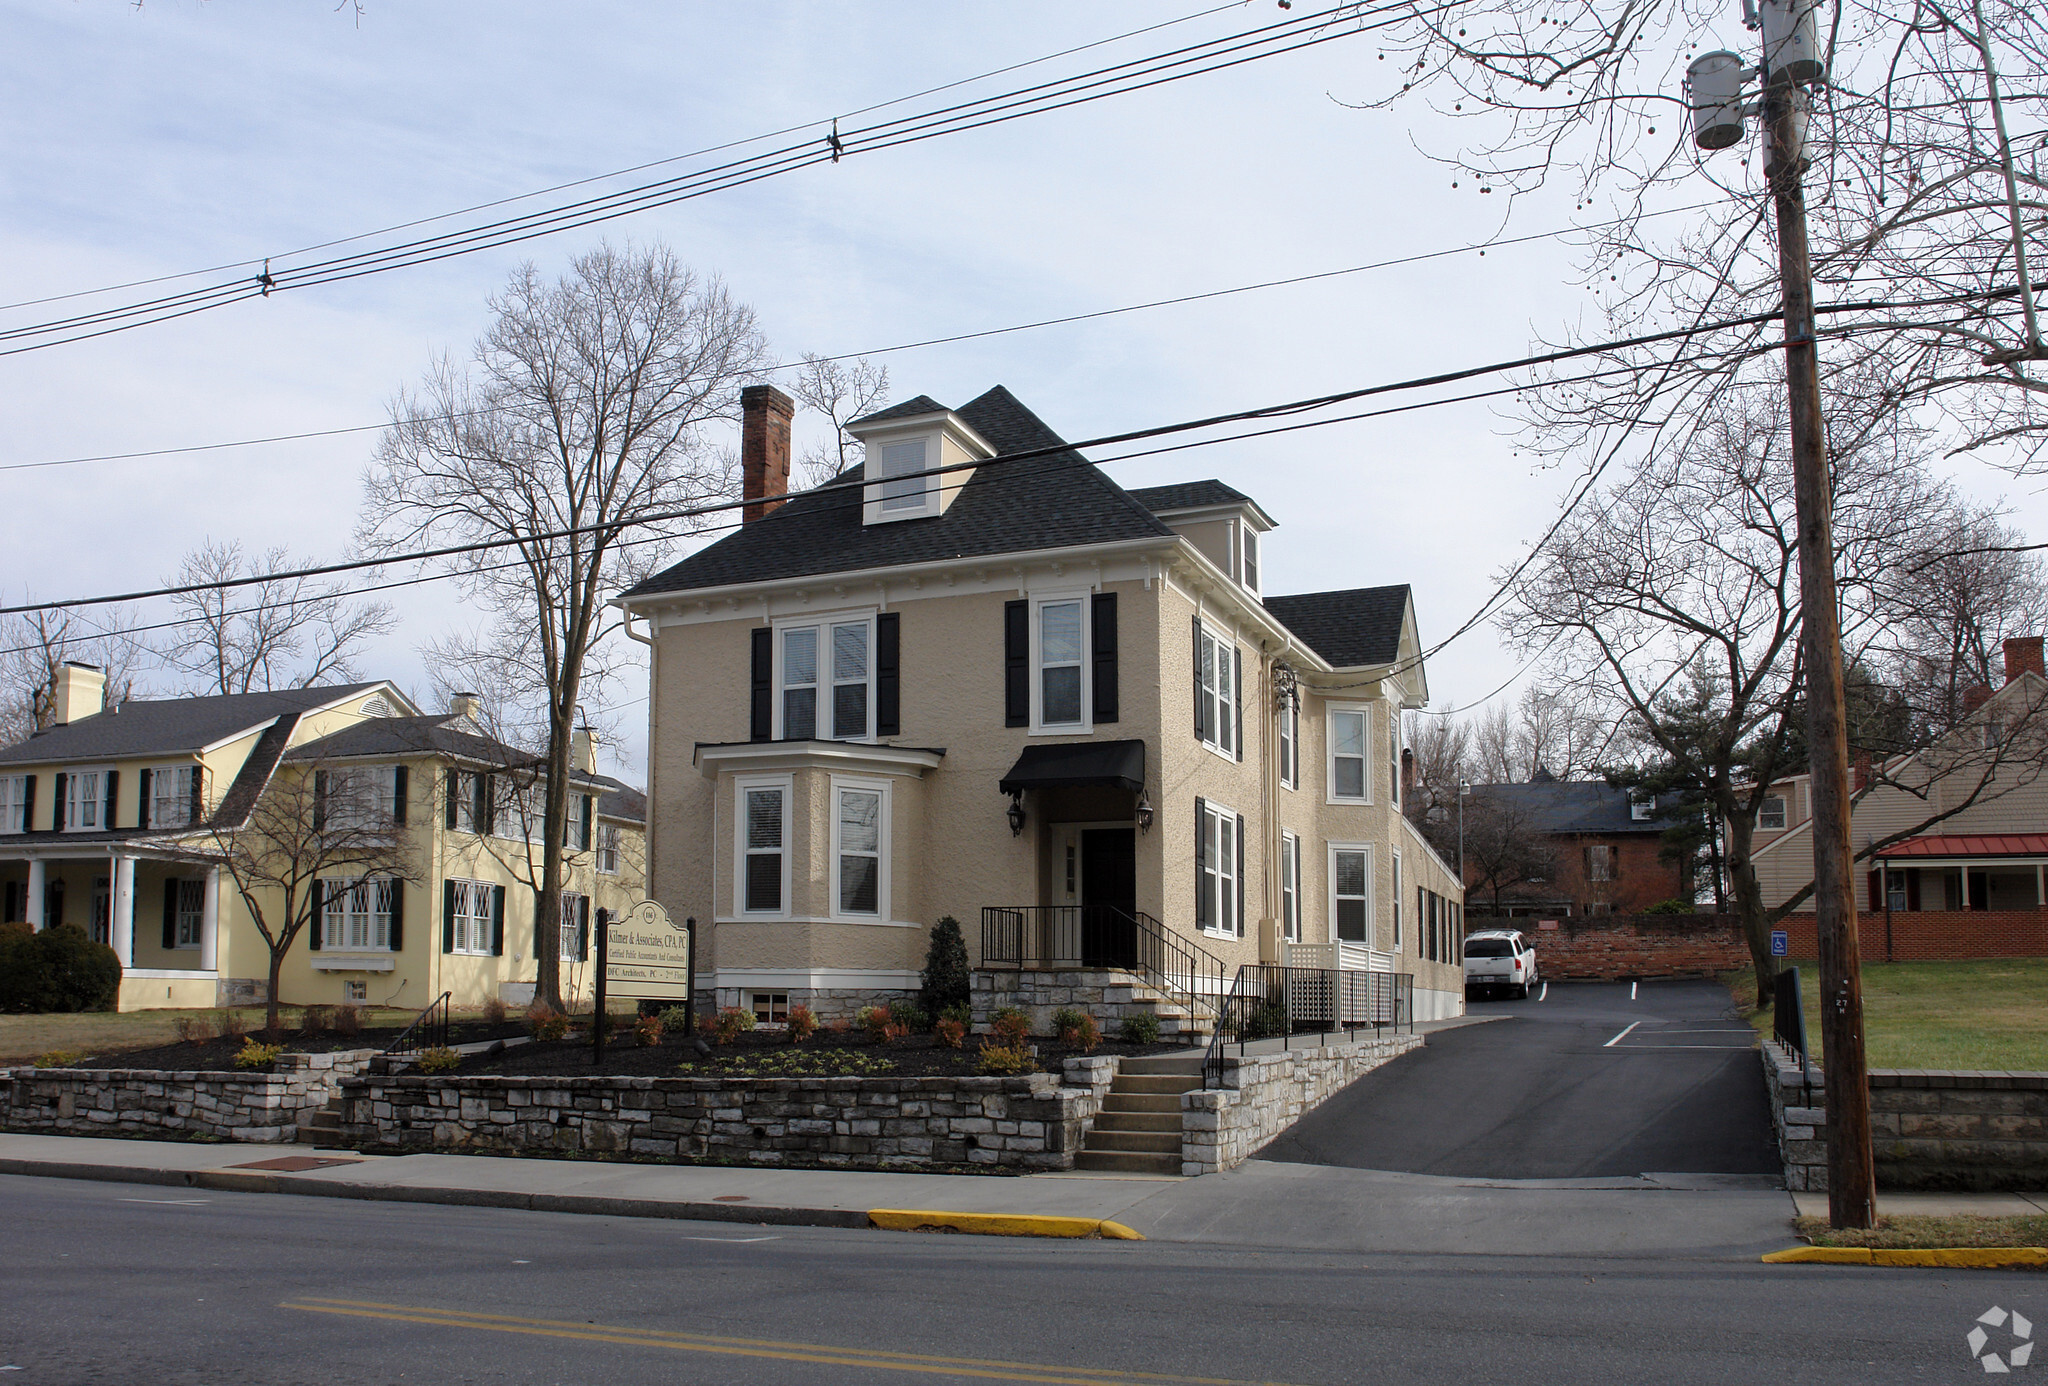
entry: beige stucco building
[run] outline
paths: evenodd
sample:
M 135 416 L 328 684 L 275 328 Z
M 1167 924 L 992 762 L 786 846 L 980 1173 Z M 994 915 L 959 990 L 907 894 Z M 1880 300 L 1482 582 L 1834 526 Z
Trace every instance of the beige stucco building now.
M 638 586 L 620 599 L 651 641 L 649 886 L 673 916 L 699 919 L 701 975 L 720 1001 L 768 1014 L 801 1001 L 826 1014 L 917 989 L 931 924 L 948 914 L 962 921 L 973 963 L 1137 966 L 1163 950 L 1200 959 L 1196 977 L 1230 979 L 1239 964 L 1263 961 L 1410 973 L 1423 1018 L 1462 1009 L 1459 883 L 1401 814 L 1402 714 L 1427 699 L 1415 614 L 1405 584 L 1269 597 L 1260 585 L 1260 547 L 1276 522 L 1254 501 L 1215 481 L 1125 492 L 999 387 L 954 411 L 923 396 L 850 425 L 866 446 L 867 468 L 783 502 L 791 405 L 777 390 L 748 390 L 743 445 L 751 518 L 736 532 Z
M 67 665 L 59 682 L 56 725 L 0 753 L 0 916 L 42 927 L 73 924 L 112 946 L 123 964 L 120 1009 L 211 1006 L 265 998 L 271 957 L 229 863 L 230 843 L 247 842 L 280 798 L 298 795 L 317 817 L 292 859 L 306 861 L 321 903 L 285 959 L 278 994 L 285 1003 L 424 1006 L 446 991 L 457 1008 L 531 999 L 534 974 L 534 891 L 540 856 L 528 758 L 484 734 L 463 700 L 446 715 L 423 716 L 388 682 L 103 705 L 103 678 L 90 666 Z M 572 787 L 562 952 L 565 990 L 589 992 L 588 931 L 599 912 L 622 912 L 644 896 L 644 799 L 628 786 L 596 774 L 586 736 Z M 387 872 L 365 874 L 317 844 L 346 830 L 374 847 Z M 282 917 L 281 890 L 253 891 L 272 924 Z

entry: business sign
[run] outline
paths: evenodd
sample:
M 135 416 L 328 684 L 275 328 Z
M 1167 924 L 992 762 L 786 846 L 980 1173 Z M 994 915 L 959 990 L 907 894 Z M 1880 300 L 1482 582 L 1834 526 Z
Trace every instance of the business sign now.
M 685 1000 L 689 994 L 689 934 L 673 922 L 658 902 L 642 901 L 624 914 L 609 919 L 605 929 L 603 961 L 604 989 L 614 997 Z
M 1787 931 L 1773 930 L 1770 937 L 1770 955 L 1774 957 L 1784 957 L 1789 956 L 1789 935 Z

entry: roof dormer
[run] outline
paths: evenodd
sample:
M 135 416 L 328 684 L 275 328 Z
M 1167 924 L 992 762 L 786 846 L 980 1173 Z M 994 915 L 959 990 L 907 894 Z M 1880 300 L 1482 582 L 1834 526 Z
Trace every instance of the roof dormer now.
M 1262 599 L 1262 536 L 1275 528 L 1275 522 L 1255 501 L 1219 481 L 1208 480 L 1132 490 L 1131 495 L 1190 543 L 1251 596 Z
M 943 515 L 972 476 L 974 465 L 995 456 L 997 449 L 952 411 L 923 396 L 848 424 L 844 430 L 864 444 L 863 489 L 863 521 L 868 525 Z

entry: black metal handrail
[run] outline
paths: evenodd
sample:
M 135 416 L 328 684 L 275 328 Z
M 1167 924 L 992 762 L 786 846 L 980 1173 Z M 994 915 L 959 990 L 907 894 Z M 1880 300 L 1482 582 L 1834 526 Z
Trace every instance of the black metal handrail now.
M 1413 1034 L 1412 974 L 1290 967 L 1276 964 L 1241 964 L 1221 1008 L 1204 1061 L 1204 1087 L 1221 1087 L 1225 1045 L 1237 1042 L 1242 1057 L 1249 1042 L 1278 1037 L 1286 1049 L 1296 1035 L 1344 1033 L 1369 1027 L 1377 1032 L 1405 1027 Z
M 1220 958 L 1173 932 L 1147 913 L 1100 905 L 983 907 L 981 965 L 1032 970 L 1118 969 L 1132 972 L 1183 1006 L 1192 1018 L 1219 1014 L 1228 967 Z
M 445 1047 L 449 1040 L 451 1024 L 450 1015 L 451 992 L 444 992 L 438 999 L 428 1005 L 411 1024 L 396 1037 L 383 1051 L 387 1055 L 414 1055 L 430 1048 Z
M 1776 973 L 1772 979 L 1773 1039 L 1799 1057 L 1803 1084 L 1811 1088 L 1811 1057 L 1809 1052 L 1799 968 L 1790 967 Z

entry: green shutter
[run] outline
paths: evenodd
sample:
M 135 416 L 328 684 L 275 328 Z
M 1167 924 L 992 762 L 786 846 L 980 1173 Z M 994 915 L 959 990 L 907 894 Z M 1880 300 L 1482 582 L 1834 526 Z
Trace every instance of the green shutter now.
M 322 831 L 325 825 L 327 788 L 327 771 L 315 769 L 314 776 L 313 830 L 317 833 Z
M 593 833 L 594 796 L 586 794 L 581 796 L 580 832 L 579 851 L 589 851 L 592 845 Z
M 179 882 L 175 879 L 165 879 L 164 892 L 161 945 L 166 951 L 174 949 L 177 943 L 176 930 L 177 910 L 179 895 Z
M 457 829 L 459 821 L 460 795 L 462 777 L 460 772 L 451 766 L 445 773 L 445 811 L 444 826 L 449 830 Z
M 505 923 L 505 903 L 506 891 L 504 886 L 496 885 L 492 887 L 492 914 L 491 919 L 492 933 L 491 952 L 493 956 L 502 956 L 504 951 Z
M 110 831 L 116 829 L 116 811 L 118 804 L 119 769 L 113 769 L 106 772 L 104 807 L 101 823 L 103 829 Z
M 136 825 L 138 830 L 147 830 L 150 825 L 150 805 L 152 777 L 152 769 L 143 768 L 138 771 L 138 808 Z
M 585 896 L 579 898 L 578 944 L 576 957 L 578 961 L 587 961 L 589 952 L 591 912 L 589 897 Z
M 389 949 L 395 953 L 403 950 L 403 923 L 405 888 L 405 881 L 393 877 L 391 885 L 391 906 L 389 922 Z
M 51 831 L 56 832 L 63 831 L 65 824 L 67 775 L 59 771 L 53 778 L 53 793 L 52 800 Z
M 409 768 L 402 763 L 394 767 L 393 783 L 393 799 L 391 821 L 396 826 L 405 826 L 407 822 L 407 807 L 409 795 Z
M 316 877 L 311 885 L 311 899 L 308 931 L 309 937 L 307 947 L 312 951 L 322 950 L 323 922 L 325 903 L 325 881 Z
M 444 881 L 444 905 L 442 950 L 444 954 L 452 953 L 454 949 L 455 909 L 456 884 L 453 880 Z

